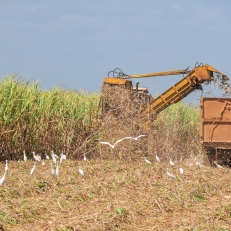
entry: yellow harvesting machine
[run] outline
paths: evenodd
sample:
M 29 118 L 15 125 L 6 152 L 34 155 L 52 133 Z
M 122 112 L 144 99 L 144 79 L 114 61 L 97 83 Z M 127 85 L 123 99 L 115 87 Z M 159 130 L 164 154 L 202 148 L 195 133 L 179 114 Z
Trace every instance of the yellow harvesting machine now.
M 130 91 L 134 96 L 134 94 L 138 97 L 143 97 L 145 102 L 141 104 L 139 112 L 141 117 L 148 114 L 150 115 L 150 120 L 146 121 L 144 125 L 146 130 L 148 130 L 153 119 L 159 113 L 167 107 L 179 101 L 185 97 L 193 91 L 197 89 L 202 89 L 201 84 L 205 82 L 210 82 L 215 79 L 214 74 L 215 73 L 221 76 L 222 80 L 228 80 L 228 77 L 216 69 L 211 66 L 207 64 L 205 65 L 201 64 L 196 66 L 191 70 L 187 69 L 183 70 L 177 70 L 160 72 L 156 72 L 144 74 L 128 75 L 124 74 L 120 69 L 116 69 L 112 72 L 114 76 L 116 72 L 116 76 L 104 78 L 103 86 L 109 86 L 111 87 L 116 86 L 120 86 L 126 90 Z M 134 88 L 132 82 L 130 79 L 134 79 L 154 77 L 162 76 L 179 75 L 181 74 L 186 75 L 182 79 L 163 93 L 156 98 L 154 98 L 150 95 L 148 95 L 148 88 L 138 88 L 138 82 Z M 104 101 L 107 99 L 101 100 L 102 114 L 106 113 L 105 112 L 105 105 Z

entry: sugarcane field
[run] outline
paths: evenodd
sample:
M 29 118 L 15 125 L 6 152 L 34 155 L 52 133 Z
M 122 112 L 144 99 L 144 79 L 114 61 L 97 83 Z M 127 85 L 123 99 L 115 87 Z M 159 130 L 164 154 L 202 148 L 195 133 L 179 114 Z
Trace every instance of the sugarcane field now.
M 96 1 L 68 0 L 31 1 L 27 0 L 17 1 L 0 1 L 0 231 L 231 231 L 231 68 L 230 61 L 231 47 L 230 43 L 231 31 L 231 1 L 203 0 L 199 1 L 167 0 L 159 1 L 119 0 L 115 1 L 101 0 Z
M 149 115 L 140 116 L 138 105 L 140 98 L 131 98 L 130 93 L 120 86 L 112 86 L 104 84 L 101 94 L 88 93 L 62 89 L 56 87 L 48 91 L 41 91 L 38 83 L 24 80 L 12 75 L 5 78 L 0 84 L 1 145 L 0 184 L 1 203 L 0 214 L 0 230 L 229 230 L 231 213 L 230 174 L 230 166 L 217 159 L 208 166 L 204 164 L 199 135 L 200 114 L 198 107 L 180 102 L 173 104 L 161 112 L 153 121 L 156 129 L 147 131 L 143 129 L 142 121 L 149 119 Z M 103 99 L 107 104 L 110 110 L 102 109 Z M 98 113 L 105 110 L 100 119 Z

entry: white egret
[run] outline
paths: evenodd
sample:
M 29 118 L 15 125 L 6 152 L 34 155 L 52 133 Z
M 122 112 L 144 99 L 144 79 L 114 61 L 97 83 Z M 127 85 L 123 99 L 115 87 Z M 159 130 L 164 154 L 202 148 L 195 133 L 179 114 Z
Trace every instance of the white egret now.
M 30 172 L 30 176 L 34 174 L 36 166 L 36 162 L 35 160 L 34 165 Z
M 45 165 L 44 159 L 42 162 L 42 165 Z
M 180 164 L 180 168 L 179 171 L 180 169 L 180 174 L 184 174 L 183 168 L 182 168 Z
M 54 163 L 57 164 L 57 160 L 60 158 L 53 152 L 53 149 L 51 152 L 51 156 L 53 160 Z
M 213 163 L 215 164 L 217 168 L 219 168 L 223 169 L 225 167 L 223 167 L 216 162 Z
M 195 161 L 195 166 L 200 168 L 201 167 L 201 163 L 199 161 L 197 157 L 195 159 L 196 163 Z
M 8 160 L 6 160 L 5 171 L 6 174 L 8 174 L 9 169 L 8 164 Z
M 56 172 L 54 168 L 53 169 L 53 165 L 51 161 L 51 175 L 55 177 L 56 177 Z
M 109 145 L 113 150 L 115 146 L 115 145 L 120 142 L 126 139 L 130 139 L 137 140 L 141 137 L 146 136 L 148 135 L 140 135 L 136 137 L 125 137 L 116 141 L 114 144 L 110 144 L 109 142 L 100 142 L 101 144 L 105 144 Z
M 171 159 L 171 157 L 169 163 L 171 166 L 174 166 L 174 163 Z
M 110 142 L 100 142 L 101 144 L 105 144 L 109 145 L 113 150 L 115 146 L 118 142 L 119 141 L 116 142 L 113 144 L 108 143 Z
M 24 163 L 25 162 L 27 162 L 27 157 L 24 149 L 23 154 Z
M 35 154 L 34 150 L 32 153 L 35 161 L 36 161 L 40 162 L 41 160 L 41 156 Z
M 160 162 L 160 159 L 156 153 L 155 157 L 157 162 Z
M 86 161 L 87 159 L 85 152 L 84 155 L 83 160 Z
M 166 172 L 167 174 L 170 178 L 177 178 L 175 176 L 168 171 L 168 167 Z
M 151 164 L 151 163 L 145 156 L 144 158 L 145 162 L 149 164 Z
M 57 163 L 55 173 L 56 173 L 56 177 L 58 177 L 59 173 L 59 167 Z
M 50 159 L 46 152 L 45 151 L 45 156 L 48 161 Z
M 60 156 L 60 165 L 64 159 L 65 160 L 66 160 L 66 156 L 67 155 L 63 154 L 63 151 Z
M 53 165 L 51 161 L 51 175 L 56 178 L 58 177 L 59 173 L 59 167 L 57 163 L 56 168 L 55 170 L 53 167 Z
M 0 182 L 0 186 L 2 186 L 5 182 L 7 173 L 5 172 L 3 176 L 1 177 Z
M 124 137 L 124 138 L 119 141 L 121 141 L 125 139 L 129 139 L 138 140 L 139 138 L 147 136 L 148 135 L 140 135 L 136 137 Z
M 79 170 L 79 174 L 83 176 L 84 176 L 84 173 L 82 169 L 80 167 Z

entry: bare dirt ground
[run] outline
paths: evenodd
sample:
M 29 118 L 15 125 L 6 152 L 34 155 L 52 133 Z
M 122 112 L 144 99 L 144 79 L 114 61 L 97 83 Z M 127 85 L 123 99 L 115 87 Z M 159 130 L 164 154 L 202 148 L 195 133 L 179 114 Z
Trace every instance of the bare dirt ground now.
M 52 178 L 50 164 L 47 160 L 44 166 L 38 162 L 34 175 L 29 175 L 34 161 L 20 162 L 9 161 L 9 172 L 5 183 L 0 189 L 0 230 L 58 230 L 62 231 L 73 230 L 190 230 L 211 230 L 224 231 L 231 230 L 231 170 L 206 167 L 189 166 L 194 160 L 186 160 L 182 162 L 177 162 L 173 168 L 167 163 L 156 163 L 154 155 L 148 157 L 152 164 L 147 164 L 141 156 L 134 160 L 123 160 L 115 157 L 108 160 L 100 158 L 96 160 L 78 161 L 67 160 L 60 167 L 60 173 L 58 179 Z M 169 178 L 166 173 L 167 168 L 177 179 Z M 0 164 L 0 173 L 4 172 L 5 164 Z M 78 172 L 79 166 L 85 174 L 83 178 Z M 179 170 L 180 164 L 184 170 L 184 175 L 180 175 Z

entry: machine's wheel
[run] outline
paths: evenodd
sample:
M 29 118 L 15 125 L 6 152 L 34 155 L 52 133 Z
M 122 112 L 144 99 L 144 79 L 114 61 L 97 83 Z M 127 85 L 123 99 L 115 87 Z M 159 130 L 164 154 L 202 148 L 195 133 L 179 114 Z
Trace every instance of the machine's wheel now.
M 228 167 L 231 167 L 231 150 L 229 149 L 223 149 L 225 150 L 221 150 L 219 153 L 221 154 L 219 156 L 220 164 Z
M 216 166 L 216 164 L 214 163 L 218 163 L 220 165 L 224 166 L 231 167 L 231 151 L 230 149 L 226 149 L 210 148 L 204 148 L 203 153 L 204 161 L 204 165 L 207 165 L 208 167 L 208 163 L 212 166 Z
M 216 154 L 215 150 L 210 148 L 208 149 L 203 149 L 202 154 L 203 152 L 203 165 L 208 166 L 213 166 L 214 164 L 214 162 L 216 158 L 215 154 Z

